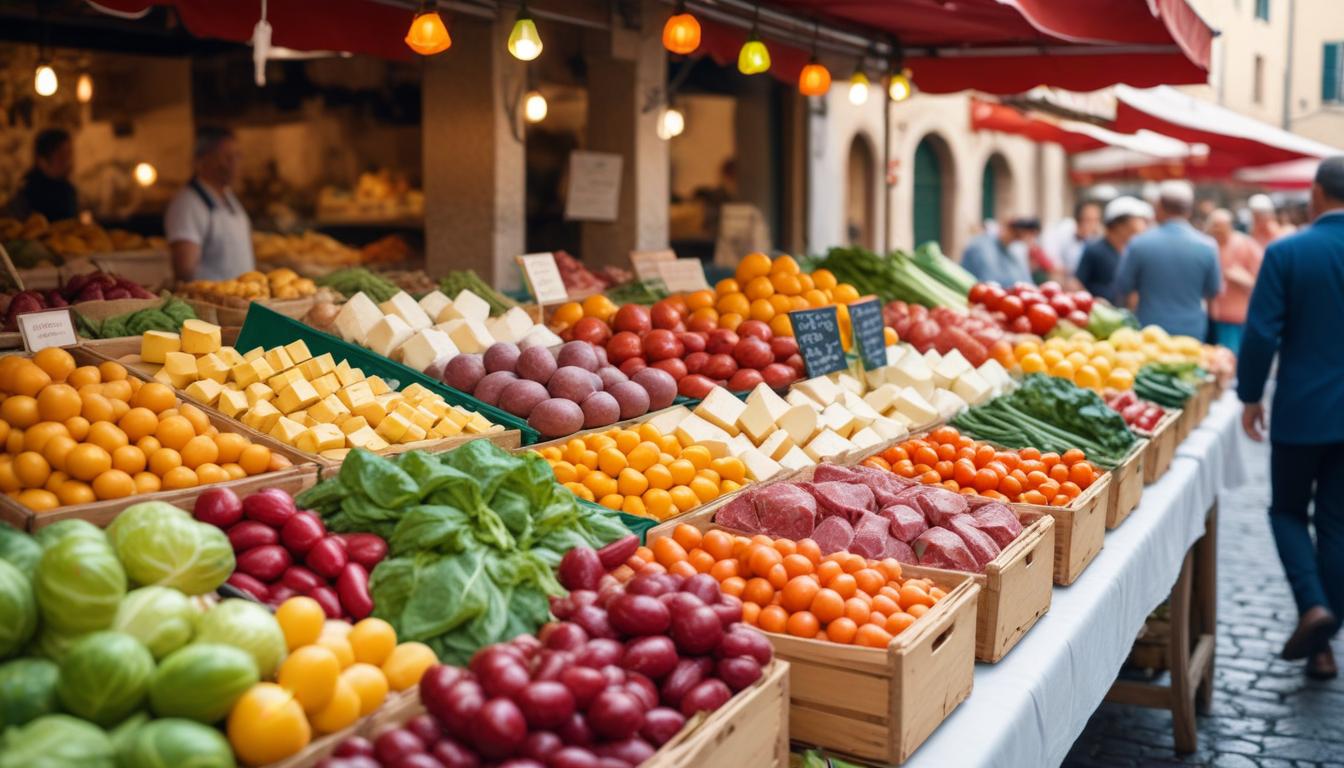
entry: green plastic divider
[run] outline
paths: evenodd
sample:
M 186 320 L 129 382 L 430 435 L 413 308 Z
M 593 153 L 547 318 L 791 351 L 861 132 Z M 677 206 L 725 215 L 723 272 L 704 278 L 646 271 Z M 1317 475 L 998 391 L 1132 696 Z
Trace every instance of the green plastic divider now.
M 329 353 L 338 361 L 345 360 L 366 373 L 380 376 L 394 389 L 400 390 L 412 383 L 418 383 L 443 397 L 446 402 L 480 413 L 492 422 L 521 432 L 523 445 L 538 442 L 541 436 L 523 420 L 498 408 L 486 404 L 403 364 L 319 330 L 253 302 L 249 310 L 234 346 L 242 353 L 257 347 L 271 348 L 302 339 L 314 355 Z

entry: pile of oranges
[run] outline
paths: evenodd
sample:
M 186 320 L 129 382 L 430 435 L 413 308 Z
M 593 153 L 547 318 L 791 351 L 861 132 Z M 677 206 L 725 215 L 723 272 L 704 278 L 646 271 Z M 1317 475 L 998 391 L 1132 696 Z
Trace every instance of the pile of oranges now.
M 237 433 L 220 432 L 199 407 L 179 402 L 168 385 L 132 378 L 118 362 L 78 366 L 71 353 L 59 348 L 46 348 L 27 358 L 12 354 L 0 360 L 0 490 L 36 511 L 169 489 L 188 488 L 272 471 L 290 465 L 287 459 Z
M 586 298 L 581 302 L 573 301 L 560 305 L 553 314 L 549 322 L 553 328 L 562 329 L 572 326 L 584 317 L 593 317 L 610 324 L 619 308 L 613 301 L 604 294 L 598 293 Z
M 577 496 L 612 509 L 663 521 L 689 511 L 724 494 L 738 490 L 746 481 L 746 466 L 736 457 L 713 458 L 706 447 L 698 445 L 682 447 L 675 435 L 662 435 L 655 426 L 645 423 L 635 428 L 610 430 L 571 438 L 565 444 L 543 447 L 538 452 L 550 463 L 557 480 Z
M 890 471 L 926 484 L 942 485 L 952 491 L 983 496 L 1003 502 L 1056 506 L 1066 506 L 1096 481 L 1100 471 L 1087 460 L 1083 451 L 1071 448 L 1062 454 L 1030 448 L 1002 450 L 963 435 L 954 427 L 942 426 L 924 436 L 912 438 L 864 460 L 864 465 Z
M 641 547 L 627 564 L 637 572 L 645 568 L 689 576 L 706 572 L 719 581 L 721 590 L 743 600 L 743 621 L 764 631 L 838 643 L 884 648 L 947 594 L 927 578 L 902 578 L 901 564 L 894 559 L 872 560 L 845 551 L 823 557 L 815 540 L 774 539 L 759 534 L 750 538 L 715 529 L 703 532 L 687 523 L 676 526 L 671 536 L 654 539 L 648 547 Z
M 785 254 L 772 260 L 768 255 L 757 252 L 746 255 L 739 264 L 734 276 L 718 282 L 713 291 L 698 291 L 685 296 L 693 320 L 698 312 L 717 321 L 718 327 L 735 330 L 740 323 L 749 319 L 767 323 L 776 335 L 793 336 L 787 312 L 836 304 L 842 326 L 841 339 L 848 338 L 848 303 L 860 299 L 860 294 L 854 286 L 838 282 L 832 273 L 822 268 L 804 275 L 795 259 Z

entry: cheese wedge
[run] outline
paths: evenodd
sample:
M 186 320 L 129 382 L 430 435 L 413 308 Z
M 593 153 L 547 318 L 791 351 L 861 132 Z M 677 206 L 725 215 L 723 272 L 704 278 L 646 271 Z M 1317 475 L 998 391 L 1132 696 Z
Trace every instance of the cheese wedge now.
M 140 357 L 144 362 L 161 365 L 165 363 L 167 354 L 171 352 L 179 352 L 181 348 L 181 340 L 179 334 L 160 331 L 147 331 L 142 335 Z
M 792 407 L 781 416 L 778 421 L 778 427 L 784 431 L 795 444 L 802 445 L 806 444 L 817 431 L 819 414 L 815 406 L 799 405 Z
M 694 414 L 718 427 L 731 437 L 739 433 L 738 421 L 746 409 L 746 404 L 726 389 L 721 387 L 714 387 L 693 411 Z
M 369 333 L 383 316 L 377 305 L 364 292 L 358 292 L 347 300 L 338 313 L 334 322 L 337 333 L 346 341 L 364 346 Z
M 183 322 L 181 329 L 181 351 L 193 354 L 207 354 L 217 352 L 221 349 L 221 327 L 198 319 L 188 319 Z
M 406 291 L 400 291 L 388 300 L 379 305 L 379 309 L 387 316 L 395 316 L 399 318 L 414 331 L 430 327 L 432 323 L 431 318 L 417 302 Z

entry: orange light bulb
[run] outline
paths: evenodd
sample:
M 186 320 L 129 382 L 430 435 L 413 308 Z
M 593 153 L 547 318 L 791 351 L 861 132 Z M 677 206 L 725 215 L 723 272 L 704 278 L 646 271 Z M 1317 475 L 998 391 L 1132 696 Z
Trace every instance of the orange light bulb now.
M 684 55 L 692 53 L 699 47 L 701 40 L 701 28 L 699 22 L 690 13 L 682 12 L 670 17 L 665 25 L 662 38 L 664 47 L 670 52 Z
M 422 55 L 433 55 L 446 50 L 451 47 L 452 41 L 444 23 L 437 11 L 433 10 L 417 14 L 413 20 L 405 40 L 406 44 L 415 52 Z
M 818 96 L 827 94 L 831 84 L 831 76 L 828 69 L 823 65 L 813 60 L 803 68 L 800 74 L 798 87 L 801 94 L 808 96 Z

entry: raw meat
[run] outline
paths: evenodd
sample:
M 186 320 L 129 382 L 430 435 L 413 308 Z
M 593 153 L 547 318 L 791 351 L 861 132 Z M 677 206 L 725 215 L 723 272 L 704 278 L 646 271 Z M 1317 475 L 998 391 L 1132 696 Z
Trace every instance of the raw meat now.
M 849 551 L 867 558 L 880 558 L 885 547 L 888 536 L 889 522 L 885 518 L 873 513 L 864 513 L 855 527 L 853 538 L 848 548 Z
M 1000 548 L 988 534 L 976 527 L 973 519 L 968 515 L 954 515 L 948 521 L 946 527 L 962 538 L 978 566 L 977 570 L 982 570 L 985 564 L 999 554 Z
M 816 528 L 812 535 L 813 540 L 817 543 L 823 556 L 834 552 L 847 550 L 854 536 L 854 531 L 851 525 L 842 516 L 831 516 L 824 519 Z
M 856 469 L 830 464 L 821 464 L 816 466 L 812 478 L 812 482 L 819 483 L 833 481 L 854 482 L 858 481 Z
M 963 571 L 980 572 L 982 571 L 962 538 L 948 529 L 935 527 L 927 530 L 913 543 L 912 547 L 920 565 Z
M 902 563 L 917 564 L 918 562 L 913 550 L 910 545 L 892 536 L 888 535 L 884 549 L 881 558 L 894 558 Z
M 754 493 L 737 497 L 719 509 L 715 515 L 715 522 L 721 526 L 750 533 L 760 532 L 761 525 L 754 501 Z
M 854 468 L 855 475 L 854 480 L 867 486 L 873 493 L 879 508 L 895 503 L 899 494 L 916 482 L 890 472 L 867 467 L 861 466 Z
M 912 542 L 929 527 L 923 514 L 917 510 L 905 504 L 896 503 L 884 507 L 879 514 L 889 521 L 889 533 L 899 540 L 906 543 Z
M 922 486 L 916 500 L 916 508 L 923 513 L 930 526 L 946 526 L 947 519 L 954 515 L 967 513 L 968 508 L 965 496 L 940 487 Z
M 795 541 L 812 536 L 816 524 L 817 506 L 813 496 L 798 485 L 790 483 L 776 483 L 764 487 L 755 494 L 755 506 L 761 532 L 777 538 L 787 538 Z
M 997 502 L 993 502 L 970 511 L 973 525 L 990 536 L 1001 549 L 1010 543 L 1022 532 L 1023 526 L 1015 514 L 1004 504 Z
M 806 483 L 802 485 L 814 497 L 819 505 L 831 514 L 843 515 L 851 524 L 856 524 L 863 514 L 876 511 L 877 507 L 872 492 L 867 486 L 849 481 L 830 481 L 818 483 Z

